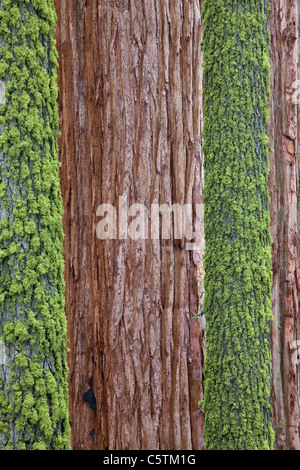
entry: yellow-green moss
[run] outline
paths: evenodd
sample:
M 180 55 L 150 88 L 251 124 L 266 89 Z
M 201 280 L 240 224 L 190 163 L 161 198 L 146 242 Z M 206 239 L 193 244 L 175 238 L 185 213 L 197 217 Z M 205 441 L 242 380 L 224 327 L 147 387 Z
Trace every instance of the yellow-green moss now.
M 269 85 L 269 66 L 267 20 L 268 1 L 264 0 L 204 0 L 204 38 L 203 42 L 205 87 L 204 132 L 205 173 L 204 201 L 205 205 L 205 288 L 204 311 L 206 318 L 207 346 L 205 364 L 205 388 L 204 401 L 205 423 L 204 433 L 206 449 L 228 450 L 257 449 L 272 449 L 274 436 L 271 426 L 269 322 L 272 318 L 271 305 L 271 294 L 270 219 L 268 207 L 269 199 L 267 183 L 268 175 L 268 141 L 267 132 Z
M 66 352 L 66 324 L 64 305 L 62 205 L 58 173 L 59 167 L 57 141 L 59 130 L 57 103 L 57 55 L 54 38 L 54 31 L 56 18 L 53 0 L 0 0 L 0 80 L 4 82 L 6 90 L 5 104 L 0 107 L 0 338 L 5 344 L 5 363 L 0 365 L 1 392 L 0 397 L 0 449 L 69 449 L 69 439 L 68 398 Z

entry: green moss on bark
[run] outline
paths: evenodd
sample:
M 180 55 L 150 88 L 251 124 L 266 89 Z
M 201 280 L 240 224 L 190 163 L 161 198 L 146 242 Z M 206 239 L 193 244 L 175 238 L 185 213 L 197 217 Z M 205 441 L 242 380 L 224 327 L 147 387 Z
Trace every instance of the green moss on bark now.
M 69 449 L 68 397 L 66 353 L 66 323 L 64 307 L 62 204 L 58 173 L 59 169 L 57 139 L 59 128 L 57 105 L 57 56 L 54 38 L 56 17 L 53 0 L 0 0 L 0 80 L 5 83 L 6 95 L 4 104 L 0 106 L 0 296 L 1 300 L 0 337 L 5 346 L 5 354 L 0 365 L 0 449 Z
M 205 291 L 204 310 L 206 318 L 207 346 L 205 365 L 205 393 L 204 400 L 206 449 L 230 450 L 247 449 L 272 449 L 274 436 L 271 424 L 270 386 L 271 360 L 269 344 L 269 323 L 272 318 L 271 305 L 271 275 L 269 198 L 267 182 L 269 169 L 268 139 L 267 133 L 269 86 L 269 64 L 267 18 L 268 2 L 264 0 L 204 0 L 204 59 L 205 93 L 204 128 L 205 177 L 204 201 L 205 205 Z

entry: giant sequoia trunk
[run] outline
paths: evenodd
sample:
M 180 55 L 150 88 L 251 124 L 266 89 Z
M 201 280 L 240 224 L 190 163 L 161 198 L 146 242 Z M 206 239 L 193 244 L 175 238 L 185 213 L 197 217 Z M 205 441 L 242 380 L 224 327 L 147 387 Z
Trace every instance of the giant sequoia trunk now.
M 0 219 L 0 443 L 0 449 L 69 449 L 68 395 L 66 357 L 66 327 L 64 306 L 62 206 L 58 173 L 57 137 L 58 133 L 57 92 L 56 75 L 57 59 L 54 40 L 55 14 L 53 1 L 19 2 L 4 0 L 0 2 Z
M 203 449 L 202 429 L 204 417 L 197 405 L 202 396 L 202 321 L 192 319 L 198 309 L 196 273 L 199 253 L 187 250 L 185 240 L 152 240 L 124 240 L 117 234 L 117 240 L 99 240 L 96 235 L 97 207 L 103 203 L 110 203 L 118 210 L 120 196 L 126 197 L 129 205 L 142 202 L 149 210 L 152 203 L 183 204 L 201 202 L 201 156 L 200 152 L 201 122 L 201 26 L 199 2 L 148 0 L 144 2 L 133 0 L 88 2 L 71 0 L 56 3 L 59 21 L 57 35 L 61 64 L 59 77 L 62 136 L 60 143 L 62 166 L 62 186 L 65 209 L 65 241 L 68 329 L 70 341 L 70 380 L 72 443 L 74 449 Z
M 269 161 L 267 126 L 269 87 L 269 61 L 267 23 L 267 0 L 250 0 L 246 2 L 205 0 L 203 9 L 204 31 L 204 67 L 205 89 L 204 126 L 205 180 L 204 192 L 205 214 L 205 286 L 204 313 L 207 321 L 204 396 L 205 425 L 204 430 L 205 448 L 218 450 L 269 449 L 273 447 L 273 431 L 271 427 L 269 323 L 272 317 L 271 304 L 271 256 L 270 249 L 268 179 Z
M 276 449 L 300 449 L 299 430 L 299 404 L 300 388 L 299 363 L 299 347 L 300 333 L 299 314 L 300 292 L 300 248 L 299 236 L 300 232 L 299 169 L 300 162 L 299 135 L 300 130 L 299 119 L 300 102 L 298 90 L 300 89 L 300 12 L 298 0 L 282 0 L 272 2 L 269 26 L 271 37 L 271 99 L 270 144 L 275 150 L 271 157 L 269 185 L 271 197 L 271 222 L 273 265 L 273 308 L 274 320 L 271 327 L 271 339 L 273 362 L 273 386 L 272 390 L 273 424 L 276 436 Z

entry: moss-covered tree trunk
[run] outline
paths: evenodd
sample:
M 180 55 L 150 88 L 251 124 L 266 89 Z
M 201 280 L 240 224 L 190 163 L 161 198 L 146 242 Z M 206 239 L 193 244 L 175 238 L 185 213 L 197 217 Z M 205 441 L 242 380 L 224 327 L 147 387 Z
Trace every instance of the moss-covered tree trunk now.
M 204 65 L 205 87 L 204 130 L 205 174 L 205 235 L 206 239 L 204 312 L 207 320 L 207 347 L 205 369 L 205 433 L 206 449 L 270 449 L 273 445 L 273 432 L 271 425 L 269 323 L 272 317 L 271 308 L 271 282 L 269 197 L 267 183 L 269 168 L 268 138 L 266 131 L 268 119 L 269 73 L 267 18 L 268 2 L 264 0 L 204 0 Z
M 0 449 L 65 449 L 69 447 L 68 401 L 66 354 L 66 326 L 64 308 L 62 206 L 58 174 L 57 140 L 58 130 L 56 70 L 57 60 L 54 38 L 54 31 L 56 16 L 52 0 L 19 1 L 0 0 L 0 72 L 1 88 L 0 119 L 0 310 Z

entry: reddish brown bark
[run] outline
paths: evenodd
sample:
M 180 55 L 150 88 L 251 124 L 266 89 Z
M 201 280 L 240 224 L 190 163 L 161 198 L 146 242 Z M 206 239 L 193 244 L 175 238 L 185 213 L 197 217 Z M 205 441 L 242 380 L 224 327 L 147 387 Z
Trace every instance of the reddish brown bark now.
M 300 393 L 299 366 L 295 360 L 296 347 L 294 342 L 300 339 L 299 306 L 300 294 L 299 233 L 300 235 L 299 172 L 300 157 L 299 152 L 299 106 L 293 102 L 294 82 L 300 78 L 299 58 L 300 48 L 300 10 L 298 0 L 272 1 L 270 20 L 271 46 L 271 103 L 270 144 L 275 150 L 271 157 L 270 187 L 271 201 L 270 208 L 271 212 L 273 245 L 273 303 L 274 321 L 272 322 L 271 337 L 273 360 L 273 385 L 272 398 L 274 413 L 273 423 L 276 435 L 276 449 L 300 449 L 299 432 L 299 399 Z
M 99 240 L 96 236 L 96 207 L 105 202 L 118 207 L 119 196 L 127 195 L 128 204 L 143 203 L 149 208 L 151 203 L 201 203 L 201 158 L 200 149 L 201 127 L 201 28 L 200 5 L 198 1 L 124 0 L 90 2 L 73 0 L 68 2 L 56 2 L 58 17 L 57 41 L 60 58 L 59 85 L 62 136 L 60 140 L 62 191 L 65 209 L 66 306 L 69 336 L 70 398 L 70 415 L 72 430 L 72 445 L 75 449 L 202 449 L 203 445 L 202 431 L 203 416 L 197 405 L 202 396 L 202 368 L 203 358 L 201 321 L 191 319 L 198 311 L 196 272 L 199 256 L 196 252 L 186 251 L 184 243 L 171 240 Z

